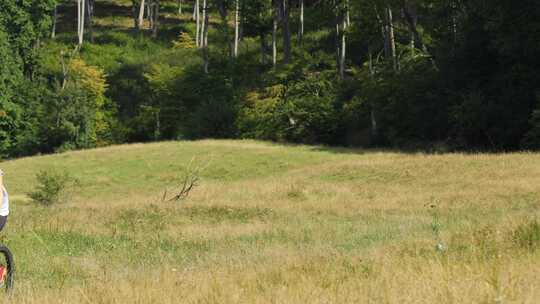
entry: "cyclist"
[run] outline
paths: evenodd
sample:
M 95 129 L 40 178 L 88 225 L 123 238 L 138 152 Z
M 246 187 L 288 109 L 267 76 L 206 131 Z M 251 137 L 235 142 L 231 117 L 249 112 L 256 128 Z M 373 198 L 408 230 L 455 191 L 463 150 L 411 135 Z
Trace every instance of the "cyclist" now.
M 4 173 L 0 168 L 0 225 L 0 231 L 3 229 L 7 221 L 7 218 L 9 214 L 9 196 L 7 191 L 4 185 L 3 180 Z M 7 276 L 7 270 L 4 265 L 0 265 L 0 285 L 3 284 Z

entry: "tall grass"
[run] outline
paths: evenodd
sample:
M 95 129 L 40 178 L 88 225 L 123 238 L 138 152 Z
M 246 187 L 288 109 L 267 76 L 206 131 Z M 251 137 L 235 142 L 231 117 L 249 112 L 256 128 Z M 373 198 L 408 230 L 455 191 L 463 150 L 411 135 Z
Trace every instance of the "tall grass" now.
M 208 141 L 127 145 L 14 160 L 2 163 L 13 202 L 8 225 L 2 233 L 3 241 L 13 249 L 18 267 L 17 288 L 13 301 L 20 303 L 304 303 L 500 303 L 504 302 L 533 303 L 539 298 L 540 277 L 536 270 L 540 266 L 538 232 L 540 161 L 536 154 L 466 155 L 458 154 L 434 155 L 335 149 L 305 146 L 286 146 L 250 141 Z M 24 195 L 36 187 L 35 173 L 46 169 L 65 170 L 80 181 L 80 189 L 69 202 L 46 208 L 35 205 Z M 159 202 L 165 187 L 177 184 L 192 160 L 209 165 L 201 174 L 201 184 L 185 201 L 165 203 Z M 437 243 L 443 243 L 446 250 L 437 250 Z

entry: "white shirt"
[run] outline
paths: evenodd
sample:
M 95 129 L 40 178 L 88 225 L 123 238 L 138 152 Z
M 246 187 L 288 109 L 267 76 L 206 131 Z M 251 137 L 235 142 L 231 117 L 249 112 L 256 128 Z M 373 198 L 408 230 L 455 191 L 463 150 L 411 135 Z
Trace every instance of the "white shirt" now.
M 7 190 L 6 191 L 5 187 L 2 187 L 3 195 L 3 200 L 0 207 L 0 216 L 8 216 L 9 214 L 9 198 Z

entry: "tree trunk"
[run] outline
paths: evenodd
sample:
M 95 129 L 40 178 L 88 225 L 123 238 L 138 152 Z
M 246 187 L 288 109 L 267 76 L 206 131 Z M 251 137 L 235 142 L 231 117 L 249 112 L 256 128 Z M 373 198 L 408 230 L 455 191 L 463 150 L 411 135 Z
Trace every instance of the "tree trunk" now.
M 204 48 L 205 46 L 205 34 L 204 36 L 206 24 L 207 6 L 207 0 L 203 0 L 202 13 L 201 32 L 200 36 L 199 34 L 200 40 L 199 45 L 203 46 L 201 47 Z
M 66 59 L 66 57 L 64 51 L 60 51 L 60 61 L 62 69 L 62 79 L 61 90 L 64 90 L 66 86 L 67 82 L 68 72 L 68 66 L 65 59 Z
M 80 47 L 83 43 L 84 39 L 84 34 L 85 14 L 85 4 L 86 6 L 85 0 L 79 0 L 77 1 L 78 15 L 78 44 Z
M 137 29 L 139 29 L 138 18 L 138 8 L 135 0 L 132 0 L 132 3 L 131 12 L 134 24 L 134 28 Z
M 182 15 L 182 10 L 183 2 L 182 0 L 178 0 L 178 14 L 181 15 Z
M 89 36 L 90 38 L 90 42 L 92 43 L 94 42 L 93 31 L 93 19 L 95 4 L 95 0 L 86 0 L 86 9 L 88 18 L 86 22 L 88 29 Z
M 298 37 L 298 41 L 299 45 L 302 45 L 304 33 L 304 0 L 299 0 L 300 17 L 300 21 Z
M 77 35 L 79 43 L 79 46 L 81 43 L 80 39 L 81 27 L 81 4 L 82 0 L 77 0 Z
M 208 46 L 208 42 L 209 20 L 209 15 L 208 8 L 207 6 L 207 10 L 205 18 L 205 32 L 203 36 L 204 38 L 204 43 L 207 47 Z M 210 0 L 206 0 L 208 1 Z
M 417 47 L 421 49 L 427 54 L 427 48 L 423 42 L 422 38 L 417 29 L 417 25 L 418 19 L 416 9 L 413 4 L 410 4 L 405 0 L 403 6 L 403 10 L 405 18 L 411 34 L 411 47 Z
M 398 65 L 396 53 L 396 48 L 394 30 L 393 19 L 392 10 L 390 6 L 387 6 L 386 10 L 387 24 L 387 32 L 390 54 L 394 71 L 398 72 Z
M 277 64 L 277 38 L 278 18 L 278 13 L 275 7 L 274 7 L 272 35 L 272 61 L 274 68 Z
M 339 57 L 339 75 L 341 79 L 344 79 L 345 75 L 346 50 L 346 30 L 347 30 L 350 23 L 348 0 L 347 0 L 345 10 L 341 17 L 342 30 L 341 33 L 341 45 L 339 49 L 340 52 Z M 338 33 L 339 35 L 339 22 L 337 27 Z
M 337 1 L 334 0 L 334 4 L 336 9 L 335 20 L 335 40 L 334 40 L 336 52 L 336 67 L 338 75 L 340 73 L 341 55 L 341 43 L 340 39 L 341 35 L 340 24 L 341 24 L 340 17 L 340 13 L 337 6 Z
M 380 26 L 381 34 L 383 42 L 383 47 L 385 58 L 389 58 L 390 56 L 390 44 L 388 38 L 387 29 L 387 25 L 386 21 L 387 20 L 383 21 L 379 13 L 377 6 L 375 5 L 374 7 L 375 15 L 377 19 Z M 386 10 L 385 12 L 385 20 L 386 18 Z
M 146 2 L 146 11 L 147 19 L 149 23 L 149 28 L 152 29 L 153 29 L 154 25 L 153 24 L 154 19 L 153 16 L 153 1 L 156 1 L 154 0 L 149 0 L 147 1 Z
M 161 127 L 160 112 L 161 107 L 160 107 L 156 110 L 155 111 L 155 121 L 156 123 L 154 133 L 154 140 L 157 141 L 160 139 L 161 135 Z
M 234 26 L 235 30 L 234 45 L 234 55 L 233 53 L 234 58 L 237 58 L 238 56 L 239 36 L 239 22 L 240 24 L 239 15 L 239 4 L 240 0 L 235 0 L 235 13 Z
M 152 15 L 153 19 L 152 26 L 152 36 L 153 38 L 157 38 L 158 31 L 159 25 L 159 17 L 160 5 L 160 1 L 158 0 L 153 0 L 153 4 Z
M 231 42 L 229 36 L 229 27 L 227 18 L 228 14 L 227 6 L 226 5 L 225 0 L 222 0 L 218 1 L 218 10 L 221 18 L 222 24 L 222 31 L 225 38 L 225 40 L 228 46 L 228 56 L 232 58 L 232 47 Z
M 203 13 L 204 17 L 203 26 L 204 30 L 202 34 L 203 40 L 202 38 L 203 48 L 204 70 L 204 71 L 207 75 L 209 71 L 208 69 L 209 65 L 208 42 L 208 35 L 209 17 L 209 13 L 207 12 L 208 8 L 207 4 L 207 0 L 204 0 L 203 9 L 204 9 Z
M 340 57 L 339 74 L 341 79 L 344 79 L 345 75 L 345 71 L 346 51 L 346 32 L 345 32 L 347 28 L 347 18 L 345 17 L 343 21 L 343 26 L 342 24 L 343 29 L 341 35 L 341 45 L 340 52 L 341 50 Z
M 282 16 L 283 32 L 283 36 L 284 58 L 284 63 L 287 64 L 290 62 L 291 58 L 291 36 L 289 20 L 289 9 L 288 5 L 287 0 L 282 0 L 281 5 L 282 3 Z
M 346 0 L 346 15 L 345 13 L 346 20 L 346 24 L 348 28 L 351 24 L 350 15 L 350 9 L 349 0 Z
M 414 35 L 411 31 L 410 36 L 410 46 L 411 56 L 415 57 L 415 49 L 416 47 Z
M 268 64 L 267 63 L 267 49 L 268 49 L 266 33 L 262 32 L 260 33 L 261 49 L 261 63 L 264 65 Z
M 80 39 L 80 44 L 82 45 L 84 39 L 84 35 L 85 17 L 85 5 L 87 0 L 82 0 L 81 9 L 81 18 L 82 16 L 81 23 L 81 30 Z
M 457 43 L 458 37 L 458 29 L 456 13 L 457 11 L 457 5 L 456 1 L 452 1 L 451 4 L 452 26 L 453 38 L 454 48 Z
M 246 18 L 245 14 L 241 13 L 245 10 L 245 1 L 242 1 L 240 0 L 241 4 L 240 10 L 239 15 L 240 13 L 239 30 L 239 37 L 238 35 L 239 42 L 242 42 L 244 39 L 244 34 L 245 16 Z M 248 47 L 250 46 L 248 45 L 247 45 Z
M 199 0 L 196 0 L 195 3 L 195 12 L 196 30 L 196 46 L 198 47 L 202 46 L 200 44 L 200 10 L 199 8 L 200 4 Z
M 371 138 L 372 136 L 371 142 L 377 142 L 378 140 L 378 125 L 376 115 L 375 107 L 372 100 L 371 100 L 370 109 L 371 133 Z M 368 47 L 369 59 L 369 71 L 370 77 L 373 81 L 375 74 L 375 70 L 374 72 L 372 53 L 371 48 Z
M 378 128 L 376 114 L 375 110 L 373 105 L 371 105 L 370 113 L 371 129 L 371 138 L 372 136 L 371 142 L 373 143 L 377 143 L 378 141 Z
M 57 5 L 55 5 L 53 13 L 53 21 L 51 33 L 51 38 L 54 39 L 56 35 L 56 31 L 57 15 Z
M 141 29 L 143 28 L 144 22 L 144 18 L 145 4 L 145 0 L 141 0 L 140 7 L 139 6 L 138 24 L 138 28 Z

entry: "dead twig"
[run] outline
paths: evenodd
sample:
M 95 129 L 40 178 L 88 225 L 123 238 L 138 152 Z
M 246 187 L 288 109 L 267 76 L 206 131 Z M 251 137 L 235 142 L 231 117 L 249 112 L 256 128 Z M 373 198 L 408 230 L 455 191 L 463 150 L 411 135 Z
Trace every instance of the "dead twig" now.
M 187 170 L 182 179 L 181 183 L 174 192 L 175 194 L 170 197 L 168 195 L 170 189 L 165 189 L 163 193 L 161 201 L 164 202 L 170 202 L 174 201 L 178 202 L 187 198 L 193 189 L 199 186 L 200 178 L 200 172 L 208 166 L 208 164 L 205 166 L 193 166 L 194 161 L 195 159 L 193 158 L 188 165 Z

